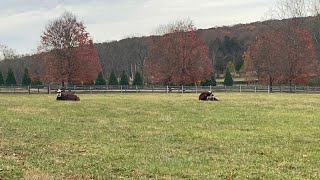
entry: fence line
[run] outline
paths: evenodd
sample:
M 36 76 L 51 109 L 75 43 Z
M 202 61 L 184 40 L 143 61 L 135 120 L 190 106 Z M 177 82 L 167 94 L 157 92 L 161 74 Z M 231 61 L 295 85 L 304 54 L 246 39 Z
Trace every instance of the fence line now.
M 271 86 L 273 87 L 258 85 L 247 85 L 225 86 L 220 85 L 216 86 L 155 86 L 151 85 L 139 86 L 111 86 L 107 85 L 101 86 L 77 85 L 75 86 L 69 86 L 65 88 L 65 91 L 69 91 L 74 92 L 80 94 L 115 93 L 199 93 L 203 91 L 224 92 L 237 92 L 244 93 L 248 92 L 259 93 L 320 93 L 320 87 L 304 86 Z M 0 86 L 0 93 L 23 94 L 48 94 L 55 93 L 55 91 L 62 87 L 58 86 L 51 85 L 49 86 Z

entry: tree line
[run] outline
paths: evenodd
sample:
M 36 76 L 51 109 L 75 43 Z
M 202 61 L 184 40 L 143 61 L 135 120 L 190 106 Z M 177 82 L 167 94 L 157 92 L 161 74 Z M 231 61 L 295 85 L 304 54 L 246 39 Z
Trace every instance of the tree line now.
M 134 37 L 115 42 L 111 42 L 99 44 L 94 44 L 92 39 L 83 22 L 79 21 L 76 16 L 71 13 L 65 13 L 57 19 L 49 23 L 40 37 L 41 45 L 37 54 L 17 60 L 19 65 L 15 66 L 10 57 L 1 62 L 0 69 L 3 73 L 7 69 L 11 68 L 21 82 L 27 67 L 31 82 L 56 83 L 63 85 L 68 84 L 135 84 L 136 74 L 140 75 L 139 83 L 146 84 L 189 85 L 199 84 L 204 85 L 216 85 L 215 78 L 225 77 L 225 85 L 233 85 L 233 77 L 244 77 L 248 83 L 257 81 L 262 84 L 267 84 L 271 86 L 275 84 L 308 84 L 312 79 L 316 79 L 319 75 L 319 38 L 320 20 L 318 10 L 319 5 L 314 1 L 280 0 L 274 13 L 282 18 L 289 18 L 282 21 L 269 21 L 262 23 L 264 28 L 258 28 L 251 24 L 246 27 L 246 33 L 253 32 L 249 35 L 229 36 L 228 32 L 222 36 L 213 38 L 201 30 L 197 30 L 192 21 L 186 19 L 173 22 L 158 28 L 156 35 L 138 38 Z M 307 6 L 306 1 L 314 10 L 314 16 L 307 18 L 301 18 L 307 15 L 303 13 Z

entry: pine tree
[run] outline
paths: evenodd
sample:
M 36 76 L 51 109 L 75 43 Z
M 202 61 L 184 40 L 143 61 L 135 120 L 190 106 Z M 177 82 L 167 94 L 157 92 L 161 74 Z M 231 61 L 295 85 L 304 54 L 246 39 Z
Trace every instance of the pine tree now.
M 5 84 L 3 76 L 1 72 L 0 73 L 0 86 L 4 85 Z
M 226 72 L 224 81 L 224 85 L 227 86 L 233 86 L 233 84 L 234 82 L 230 72 L 229 69 L 226 69 Z
M 100 72 L 95 82 L 95 85 L 106 85 L 106 81 L 102 73 L 103 72 Z
M 115 73 L 112 69 L 112 71 L 109 77 L 108 85 L 118 85 L 118 81 L 116 77 Z
M 26 67 L 22 80 L 22 85 L 25 86 L 29 86 L 31 83 L 32 82 L 30 77 L 28 69 Z
M 210 79 L 207 80 L 203 82 L 202 81 L 200 85 L 203 86 L 210 86 L 212 84 L 212 80 Z
M 12 69 L 10 68 L 9 68 L 7 73 L 7 77 L 5 81 L 5 84 L 8 85 L 16 85 L 17 83 Z
M 128 76 L 124 70 L 123 70 L 120 81 L 120 85 L 125 85 L 123 86 L 129 85 L 129 81 Z
M 134 77 L 133 83 L 134 87 L 135 85 L 140 86 L 144 85 L 143 84 L 143 81 L 140 73 L 138 72 L 137 71 Z
M 205 81 L 200 83 L 201 86 L 216 86 L 216 81 L 214 76 L 212 76 L 211 79 L 209 79 Z

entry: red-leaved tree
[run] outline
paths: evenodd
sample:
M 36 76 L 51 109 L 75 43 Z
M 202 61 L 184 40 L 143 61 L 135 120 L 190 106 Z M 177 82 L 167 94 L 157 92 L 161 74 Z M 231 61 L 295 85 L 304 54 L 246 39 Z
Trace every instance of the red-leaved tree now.
M 86 83 L 95 80 L 101 70 L 100 60 L 99 59 L 88 32 L 82 22 L 79 22 L 73 14 L 66 12 L 56 20 L 48 24 L 45 31 L 41 37 L 41 56 L 45 61 L 46 72 L 45 81 L 50 82 L 54 82 L 61 83 L 63 87 L 65 83 L 72 84 Z
M 310 77 L 317 75 L 319 73 L 318 70 L 319 65 L 317 59 L 316 48 L 313 40 L 309 32 L 303 29 L 299 28 L 292 28 L 288 27 L 283 29 L 283 33 L 285 37 L 285 41 L 287 45 L 283 50 L 286 57 L 284 57 L 286 60 L 284 66 L 284 82 L 291 86 L 294 84 L 305 84 L 309 81 Z
M 146 81 L 152 83 L 179 84 L 187 84 L 194 83 L 209 79 L 213 73 L 213 67 L 211 62 L 208 57 L 208 48 L 205 43 L 197 37 L 193 23 L 190 21 L 179 21 L 163 28 L 163 34 L 165 35 L 152 37 L 148 55 L 145 61 L 145 73 Z
M 261 83 L 267 83 L 271 88 L 274 83 L 281 84 L 288 84 L 291 86 L 294 84 L 303 84 L 307 83 L 309 78 L 317 74 L 318 63 L 317 62 L 316 49 L 312 40 L 310 33 L 300 28 L 283 27 L 261 32 L 256 39 L 250 46 L 244 55 L 244 71 L 247 75 L 251 75 L 255 74 Z
M 261 33 L 257 36 L 255 40 L 244 54 L 244 71 L 248 82 L 252 77 L 256 76 L 260 83 L 267 84 L 272 88 L 273 83 L 280 83 L 282 80 L 282 74 L 281 68 L 283 67 L 282 63 L 282 52 L 280 48 L 282 44 L 283 40 L 282 35 L 279 31 L 272 30 L 268 30 Z

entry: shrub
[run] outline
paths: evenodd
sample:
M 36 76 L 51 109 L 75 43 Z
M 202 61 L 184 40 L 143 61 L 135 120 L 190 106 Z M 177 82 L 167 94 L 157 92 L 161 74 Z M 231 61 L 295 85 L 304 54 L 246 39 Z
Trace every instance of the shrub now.
M 209 85 L 214 86 L 216 86 L 216 80 L 214 76 L 212 76 L 211 79 L 205 80 L 207 81 L 201 82 L 201 84 L 199 85 L 204 86 L 211 86 Z

